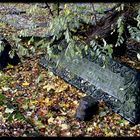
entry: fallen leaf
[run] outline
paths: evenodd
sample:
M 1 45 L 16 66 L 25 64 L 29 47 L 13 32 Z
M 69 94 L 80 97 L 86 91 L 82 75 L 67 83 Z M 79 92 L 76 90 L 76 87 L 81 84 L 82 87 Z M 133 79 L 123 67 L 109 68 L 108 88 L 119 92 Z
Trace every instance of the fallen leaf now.
M 37 84 L 43 79 L 43 75 L 41 74 L 40 74 L 35 81 L 36 85 Z
M 23 85 L 21 86 L 29 86 L 31 84 L 27 82 L 25 82 L 21 84 Z
M 28 117 L 32 115 L 32 112 L 28 111 L 27 110 L 26 114 Z
M 36 100 L 32 101 L 29 102 L 32 104 L 37 104 L 39 102 Z
M 5 113 L 13 113 L 14 109 L 12 109 L 6 108 Z
M 64 91 L 68 88 L 68 84 L 62 84 L 62 85 L 57 88 L 56 87 L 56 92 L 59 92 L 57 93 Z
M 49 77 L 50 76 L 54 76 L 53 72 L 49 71 L 48 72 Z
M 105 135 L 109 137 L 110 135 L 110 137 L 113 136 L 113 132 L 106 132 Z
M 91 127 L 87 128 L 88 133 L 89 132 L 92 132 L 93 129 L 94 128 Z
M 78 101 L 75 100 L 73 103 L 76 105 L 78 105 Z
M 43 123 L 39 120 L 36 120 L 35 122 L 35 126 L 36 124 L 39 129 L 41 128 L 44 128 L 45 127 Z
M 47 104 L 47 106 L 52 105 L 53 104 L 52 100 L 51 102 L 49 98 L 44 98 L 46 99 L 41 101 L 41 102 Z
M 55 118 L 51 117 L 48 119 L 48 124 L 50 124 L 54 123 L 54 119 Z
M 7 91 L 11 88 L 7 87 L 2 87 L 3 92 L 4 91 Z
M 47 93 L 48 92 L 52 89 L 55 89 L 55 86 L 52 84 L 48 84 L 44 86 L 43 85 L 43 89 L 47 89 Z
M 49 102 L 49 98 L 45 98 L 44 102 L 47 103 Z
M 60 130 L 65 130 L 69 128 L 67 124 L 62 124 L 61 127 L 62 129 Z

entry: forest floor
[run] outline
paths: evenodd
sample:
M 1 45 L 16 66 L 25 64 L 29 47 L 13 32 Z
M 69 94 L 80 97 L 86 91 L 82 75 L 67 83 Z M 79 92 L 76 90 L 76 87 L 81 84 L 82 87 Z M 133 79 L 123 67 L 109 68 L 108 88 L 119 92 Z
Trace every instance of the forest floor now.
M 115 113 L 109 108 L 105 104 L 102 100 L 99 103 L 99 110 L 95 116 L 89 121 L 80 121 L 75 118 L 75 114 L 81 98 L 87 94 L 80 91 L 74 87 L 67 83 L 62 79 L 39 65 L 39 61 L 42 55 L 38 51 L 35 56 L 31 58 L 27 58 L 21 63 L 16 66 L 9 66 L 3 71 L 0 72 L 0 136 L 12 136 L 16 137 L 39 136 L 77 136 L 93 136 L 102 136 L 104 137 L 109 136 L 113 137 L 124 136 L 140 136 L 140 124 L 134 125 L 130 124 L 130 122 L 126 120 L 119 115 Z M 5 27 L 5 33 L 12 34 L 12 27 L 7 28 Z
M 38 135 L 47 136 L 140 136 L 140 124 L 134 126 L 117 114 L 112 112 L 112 110 L 107 107 L 103 101 L 100 101 L 99 106 L 99 110 L 97 114 L 93 116 L 92 120 L 88 121 L 88 122 L 76 120 L 75 115 L 81 96 L 82 97 L 86 95 L 74 87 L 70 85 L 57 76 L 53 75 L 53 73 L 43 68 L 39 65 L 39 56 L 35 58 L 32 58 L 17 66 L 5 69 L 3 74 L 1 71 L 1 83 L 0 88 L 1 92 L 1 96 L 3 104 L 0 107 L 0 116 L 1 120 L 0 124 L 0 136 L 40 136 Z

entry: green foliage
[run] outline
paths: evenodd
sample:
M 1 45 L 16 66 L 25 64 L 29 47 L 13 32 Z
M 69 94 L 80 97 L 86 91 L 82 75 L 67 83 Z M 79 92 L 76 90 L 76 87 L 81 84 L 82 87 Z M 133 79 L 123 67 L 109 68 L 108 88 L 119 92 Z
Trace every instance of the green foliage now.
M 129 32 L 131 37 L 129 37 L 135 40 L 135 41 L 140 42 L 140 8 L 138 11 L 138 14 L 136 18 L 134 18 L 137 22 L 137 27 L 134 27 L 130 25 L 127 26 Z
M 9 52 L 11 59 L 14 55 L 16 51 L 19 56 L 21 58 L 25 56 L 29 56 L 29 52 L 27 48 L 21 43 L 22 40 L 20 38 L 13 36 L 13 40 L 15 41 L 15 46 L 10 52 L 10 54 Z
M 102 59 L 104 63 L 105 66 L 109 60 L 110 57 L 111 59 L 113 51 L 113 47 L 112 44 L 107 44 L 107 42 L 103 39 L 102 38 L 103 44 L 104 45 L 100 45 L 99 42 L 98 44 L 96 40 L 92 40 L 90 43 L 90 45 L 91 45 L 93 49 L 91 51 L 92 56 L 98 57 Z
M 24 116 L 16 109 L 18 108 L 15 108 L 9 105 L 6 105 L 5 113 L 5 117 L 6 117 L 8 121 L 13 122 L 11 121 L 21 120 L 25 120 Z
M 120 4 L 120 6 L 116 7 L 116 10 L 119 11 L 123 11 L 124 9 L 124 4 Z
M 97 38 L 93 39 L 90 43 L 90 44 L 85 43 L 85 42 L 83 38 L 85 37 L 76 32 L 80 30 L 83 31 L 82 26 L 86 24 L 90 24 L 93 23 L 93 11 L 92 6 L 88 6 L 83 4 L 77 5 L 79 4 L 74 4 L 70 3 L 72 4 L 49 4 L 54 11 L 58 11 L 58 8 L 63 7 L 63 8 L 59 14 L 59 15 L 53 13 L 55 16 L 51 19 L 50 26 L 48 29 L 49 34 L 54 37 L 52 39 L 47 41 L 43 39 L 37 42 L 36 41 L 34 37 L 31 37 L 29 41 L 28 41 L 26 45 L 21 44 L 21 39 L 17 38 L 15 38 L 16 46 L 10 53 L 10 57 L 13 57 L 15 51 L 18 52 L 19 56 L 23 57 L 26 56 L 30 56 L 30 54 L 35 54 L 36 50 L 39 48 L 43 49 L 46 48 L 46 51 L 49 56 L 50 59 L 55 58 L 53 59 L 59 60 L 59 56 L 60 52 L 64 53 L 65 56 L 69 59 L 77 54 L 79 57 L 83 57 L 83 55 L 88 53 L 90 49 L 91 56 L 96 57 L 100 57 L 105 63 L 112 57 L 113 49 L 113 44 L 108 44 L 104 38 L 99 39 Z M 133 27 L 125 22 L 125 19 L 124 15 L 119 17 L 117 21 L 117 28 L 113 29 L 112 33 L 117 32 L 118 33 L 118 37 L 116 43 L 115 42 L 115 47 L 119 47 L 120 46 L 124 43 L 125 39 L 124 34 L 125 36 L 125 31 L 126 27 L 127 27 L 132 39 L 136 39 L 138 42 L 140 38 L 139 36 L 140 22 L 140 11 L 139 9 L 138 14 L 138 15 L 135 19 L 137 22 L 137 27 Z M 29 11 L 29 13 L 36 13 L 38 8 L 35 4 Z M 123 11 L 125 7 L 124 8 L 125 4 L 121 4 L 116 8 L 114 8 L 118 11 Z M 94 11 L 103 11 L 104 8 L 99 7 Z M 21 31 L 22 36 L 26 36 L 27 35 L 26 31 Z M 57 66 L 59 62 L 58 60 L 57 64 Z M 65 40 L 66 41 L 61 41 L 61 40 Z
M 15 45 L 9 53 L 9 54 L 12 59 L 16 51 L 17 55 L 18 54 L 21 59 L 25 57 L 29 57 L 35 54 L 37 49 L 40 48 L 42 49 L 47 48 L 47 52 L 50 58 L 53 58 L 58 59 L 58 56 L 59 52 L 65 52 L 65 56 L 69 57 L 70 58 L 74 56 L 75 55 L 80 55 L 78 56 L 82 57 L 83 53 L 87 54 L 88 50 L 93 47 L 93 46 L 86 44 L 83 39 L 81 39 L 78 35 L 74 35 L 77 31 L 79 29 L 83 26 L 83 23 L 91 24 L 93 21 L 92 17 L 93 15 L 92 6 L 87 5 L 83 4 L 77 5 L 79 4 L 74 4 L 70 3 L 72 4 L 60 4 L 62 5 L 56 4 L 48 4 L 51 5 L 54 11 L 58 10 L 58 6 L 63 7 L 63 10 L 61 10 L 60 14 L 53 17 L 51 20 L 50 26 L 48 30 L 49 30 L 49 34 L 53 36 L 52 40 L 47 41 L 44 39 L 41 40 L 36 42 L 35 38 L 31 37 L 27 42 L 28 43 L 23 43 L 21 39 L 15 36 L 13 36 L 13 40 L 15 41 Z M 39 9 L 36 3 L 31 8 L 27 10 L 28 15 L 29 14 L 39 14 Z M 96 53 L 98 54 L 102 51 L 105 55 L 108 52 L 112 52 L 105 48 L 111 45 L 106 45 L 98 48 Z M 57 45 L 54 42 L 59 39 L 64 37 L 66 41 L 65 43 L 66 45 L 61 44 Z M 20 34 L 26 37 L 27 35 L 27 30 L 21 30 Z M 92 53 L 93 55 L 94 53 L 94 47 Z M 99 43 L 98 46 L 100 46 Z M 109 47 L 110 48 L 113 46 Z M 110 56 L 112 55 L 107 55 Z
M 2 106 L 3 105 L 6 98 L 5 97 L 1 92 L 0 95 L 0 106 Z
M 28 35 L 27 37 L 26 35 L 24 36 L 22 36 L 22 38 L 15 36 L 12 37 L 12 38 L 14 41 L 14 46 L 10 52 L 9 53 L 9 54 L 12 59 L 15 53 L 16 52 L 19 56 L 21 59 L 22 60 L 23 58 L 30 57 L 34 56 L 36 53 L 37 49 L 41 49 L 46 48 L 47 43 L 48 43 L 45 38 L 39 39 L 33 36 L 29 37 L 29 38 L 30 39 L 26 39 L 26 37 L 28 38 Z M 24 39 L 22 39 L 23 37 Z
M 59 60 L 58 58 L 59 52 L 64 52 L 65 57 L 68 59 L 69 59 L 77 55 L 80 57 L 83 57 L 83 54 L 87 54 L 90 48 L 91 55 L 101 57 L 106 64 L 108 56 L 110 58 L 113 51 L 112 46 L 113 48 L 112 44 L 107 44 L 107 42 L 103 39 L 102 38 L 103 45 L 101 45 L 97 42 L 99 41 L 93 40 L 90 43 L 90 44 L 85 43 L 83 39 L 79 38 L 79 36 L 73 34 L 77 32 L 77 29 L 81 28 L 83 24 L 88 24 L 92 21 L 90 21 L 92 13 L 90 13 L 91 9 L 90 10 L 85 8 L 85 6 L 79 6 L 74 5 L 68 8 L 66 4 L 64 8 L 63 14 L 56 17 L 52 20 L 51 25 L 49 29 L 50 32 L 53 37 L 53 39 L 48 43 L 47 48 L 47 52 L 50 58 L 54 58 L 58 60 L 57 64 L 58 66 Z M 59 40 L 62 36 L 65 38 L 65 45 L 62 45 L 61 43 L 58 45 L 53 44 L 54 41 L 55 43 L 55 40 Z M 118 31 L 120 34 L 121 37 L 121 32 L 120 27 L 122 27 L 121 25 L 117 25 L 119 26 Z M 83 11 L 85 12 L 83 15 Z
M 116 43 L 115 46 L 116 47 L 120 46 L 124 41 L 124 39 L 122 35 L 123 35 L 124 31 L 124 20 L 123 22 L 124 17 L 122 16 L 118 18 L 120 19 L 117 20 L 117 26 L 118 38 Z
M 80 47 L 78 46 L 77 46 L 76 42 L 78 38 L 77 38 L 74 36 L 73 35 L 82 24 L 82 22 L 89 22 L 89 18 L 86 17 L 88 16 L 83 16 L 82 10 L 83 12 L 83 7 L 80 7 L 78 8 L 74 5 L 72 8 L 65 4 L 63 14 L 56 17 L 52 20 L 51 25 L 49 29 L 51 35 L 53 35 L 53 39 L 48 43 L 47 47 L 47 51 L 48 55 L 52 58 L 57 58 L 57 54 L 56 50 L 59 52 L 60 51 L 65 51 L 65 56 L 69 57 L 73 57 L 75 53 L 77 54 L 81 54 L 82 49 L 83 51 L 82 43 Z M 61 45 L 56 46 L 56 45 L 51 46 L 54 41 L 55 40 L 59 40 L 63 35 L 66 41 L 66 45 L 65 49 L 64 46 L 60 44 Z M 56 53 L 54 53 L 55 51 Z
M 82 23 L 82 21 L 85 22 L 89 22 L 89 19 L 81 13 L 71 11 L 73 10 L 71 9 L 64 9 L 63 15 L 58 16 L 56 17 L 51 21 L 51 25 L 49 29 L 51 33 L 51 35 L 53 35 L 57 38 L 55 39 L 59 39 L 62 35 L 63 34 L 65 34 L 66 38 L 69 37 L 67 36 L 69 32 L 69 35 L 71 31 L 72 32 L 79 28 Z
M 139 42 L 140 40 L 140 29 L 139 31 L 138 27 L 133 27 L 129 25 L 128 27 L 127 27 L 131 36 L 131 38 Z

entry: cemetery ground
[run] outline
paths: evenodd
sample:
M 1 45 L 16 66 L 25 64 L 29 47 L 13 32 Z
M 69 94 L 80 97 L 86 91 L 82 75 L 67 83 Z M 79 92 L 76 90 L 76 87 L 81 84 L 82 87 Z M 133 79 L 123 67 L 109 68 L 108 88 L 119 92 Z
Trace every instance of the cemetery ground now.
M 32 58 L 25 60 L 25 62 L 14 67 L 10 67 L 1 72 L 1 82 L 0 86 L 1 90 L 0 98 L 1 96 L 0 117 L 1 118 L 0 125 L 0 135 L 3 136 L 59 136 L 140 136 L 140 125 L 131 125 L 128 121 L 123 119 L 120 115 L 114 113 L 107 107 L 102 100 L 99 105 L 99 110 L 97 114 L 93 116 L 92 120 L 86 122 L 77 120 L 75 119 L 76 108 L 77 108 L 81 97 L 85 96 L 85 94 L 81 92 L 61 79 L 57 76 L 43 68 L 39 64 L 39 56 L 36 56 L 36 58 Z
M 102 100 L 99 103 L 99 109 L 96 115 L 89 121 L 80 121 L 75 118 L 75 114 L 81 98 L 86 95 L 74 87 L 67 83 L 62 79 L 39 65 L 39 61 L 43 53 L 40 49 L 35 54 L 29 58 L 25 58 L 23 61 L 16 66 L 12 66 L 10 65 L 5 68 L 4 71 L 0 71 L 0 136 L 8 136 L 21 137 L 34 136 L 32 137 L 41 136 L 79 136 L 112 136 L 140 136 L 140 124 L 134 125 L 128 121 L 124 119 L 119 115 L 115 113 L 109 108 L 105 104 Z M 3 25 L 3 32 L 9 36 L 17 32 L 14 28 L 8 25 Z M 28 49 L 29 46 L 25 43 Z

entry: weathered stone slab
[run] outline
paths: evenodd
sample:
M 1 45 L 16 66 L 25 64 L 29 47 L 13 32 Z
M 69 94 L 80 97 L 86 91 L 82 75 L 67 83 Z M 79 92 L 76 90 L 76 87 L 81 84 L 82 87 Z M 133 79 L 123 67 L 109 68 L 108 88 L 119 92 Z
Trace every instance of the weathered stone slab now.
M 103 62 L 99 59 L 93 59 L 89 53 L 88 57 L 82 58 L 76 56 L 72 58 L 68 58 L 64 55 L 60 55 L 60 58 L 57 58 L 57 60 L 60 59 L 59 64 L 60 65 L 56 65 L 56 60 L 50 60 L 46 57 L 42 58 L 40 62 L 40 64 L 46 68 L 48 68 L 52 71 L 57 75 L 61 77 L 66 81 L 71 84 L 97 99 L 98 100 L 99 100 L 103 99 L 109 107 L 113 109 L 114 112 L 116 112 L 121 115 L 128 120 L 134 123 L 138 123 L 140 120 L 140 73 L 135 70 L 121 64 L 111 59 L 110 60 L 108 64 L 104 69 L 103 64 Z

